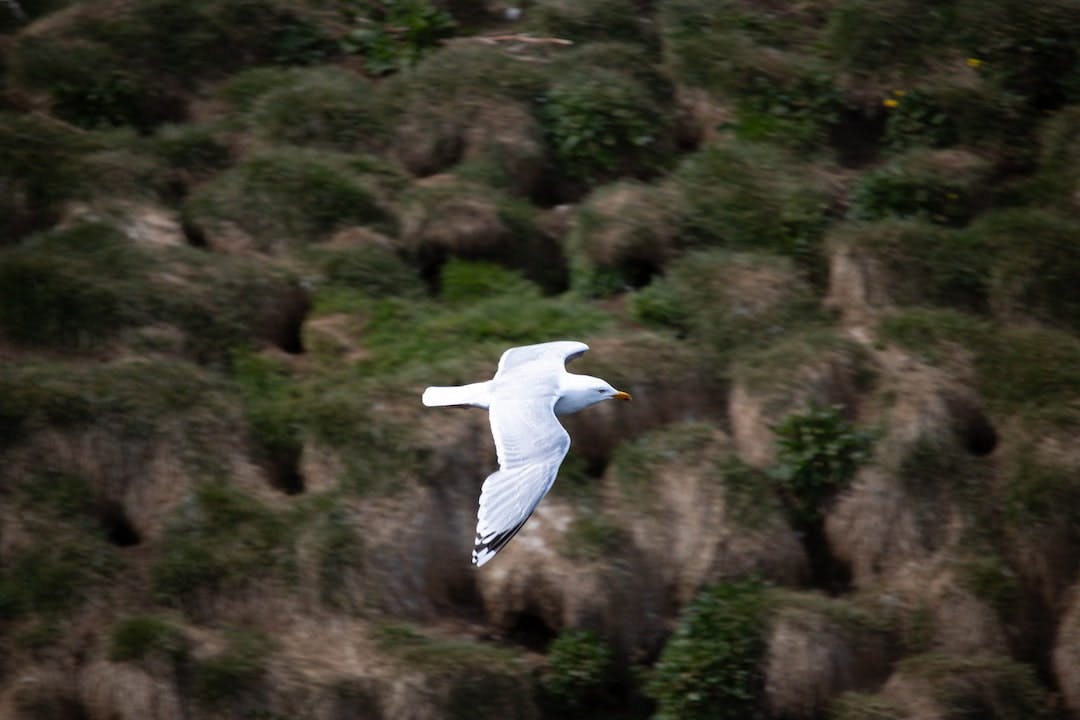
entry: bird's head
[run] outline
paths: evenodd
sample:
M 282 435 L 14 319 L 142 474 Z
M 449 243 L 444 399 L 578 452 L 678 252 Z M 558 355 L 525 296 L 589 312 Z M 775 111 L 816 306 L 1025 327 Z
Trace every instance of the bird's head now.
M 555 412 L 560 415 L 572 413 L 603 401 L 614 399 L 628 401 L 632 399 L 630 394 L 616 389 L 604 380 L 592 376 L 567 374 L 567 384 L 563 388 L 562 396 L 556 405 Z

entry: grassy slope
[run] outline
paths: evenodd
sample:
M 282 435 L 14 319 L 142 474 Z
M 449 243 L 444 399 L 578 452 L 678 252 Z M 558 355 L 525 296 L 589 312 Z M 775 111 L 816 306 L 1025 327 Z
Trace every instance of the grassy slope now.
M 991 535 L 1053 543 L 1067 557 L 1078 542 L 1075 481 L 1039 454 L 1040 433 L 1067 433 L 1080 419 L 1078 124 L 1080 21 L 1069 2 L 951 2 L 928 14 L 913 0 L 772 3 L 663 0 L 644 19 L 630 0 L 538 1 L 513 28 L 481 12 L 452 16 L 420 2 L 365 19 L 293 3 L 156 1 L 119 9 L 109 2 L 23 3 L 31 19 L 0 16 L 0 457 L 0 502 L 0 529 L 14 540 L 0 546 L 0 644 L 26 663 L 67 645 L 65 624 L 98 595 L 147 617 L 118 625 L 111 645 L 121 661 L 158 651 L 207 713 L 264 707 L 258 679 L 278 648 L 218 611 L 213 599 L 243 590 L 279 593 L 302 606 L 304 593 L 284 588 L 315 577 L 319 613 L 388 612 L 374 551 L 363 542 L 366 505 L 403 498 L 426 476 L 432 448 L 411 407 L 423 384 L 463 382 L 482 376 L 505 346 L 565 337 L 628 343 L 660 335 L 710 387 L 779 388 L 819 354 L 820 338 L 844 342 L 836 320 L 821 310 L 830 249 L 843 248 L 876 264 L 888 303 L 875 334 L 877 349 L 898 347 L 941 367 L 963 358 L 994 425 L 1016 431 L 1001 479 L 989 491 L 1006 511 L 973 510 Z M 66 459 L 39 442 L 51 432 L 131 449 L 136 463 L 165 455 L 184 478 L 163 522 L 122 517 L 138 476 L 101 451 Z M 223 634 L 215 654 L 190 661 L 172 622 Z M 305 493 L 299 458 L 316 447 L 335 463 L 330 484 Z M 469 35 L 491 29 L 570 39 L 575 45 L 469 43 Z M 456 673 L 440 701 L 451 717 L 473 695 Z M 270 479 L 263 489 L 233 477 L 238 455 Z M 650 379 L 655 370 L 646 356 L 621 372 L 628 383 Z M 512 693 L 528 678 L 516 668 L 495 678 Z M 166 231 L 146 231 L 149 209 L 166 218 Z M 425 642 L 410 629 L 401 662 Z M 621 531 L 603 518 L 597 547 Z M 124 524 L 133 525 L 138 555 L 126 552 Z M 1045 662 L 1046 649 L 1028 647 L 1022 660 Z M 656 689 L 662 713 L 680 706 Z M 481 664 L 485 647 L 459 649 Z M 865 717 L 853 701 L 837 712 Z

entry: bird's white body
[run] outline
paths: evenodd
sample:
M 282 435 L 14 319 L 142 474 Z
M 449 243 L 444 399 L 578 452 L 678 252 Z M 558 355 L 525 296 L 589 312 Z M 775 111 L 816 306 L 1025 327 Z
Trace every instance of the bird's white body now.
M 473 563 L 480 567 L 493 557 L 518 531 L 553 484 L 559 467 L 570 446 L 570 438 L 555 416 L 574 413 L 602 401 L 631 397 L 598 378 L 569 373 L 565 369 L 566 362 L 583 354 L 589 347 L 583 343 L 566 340 L 508 349 L 500 360 L 493 380 L 454 387 L 428 387 L 421 399 L 426 406 L 468 405 L 488 409 L 500 469 L 487 478 L 482 488 Z

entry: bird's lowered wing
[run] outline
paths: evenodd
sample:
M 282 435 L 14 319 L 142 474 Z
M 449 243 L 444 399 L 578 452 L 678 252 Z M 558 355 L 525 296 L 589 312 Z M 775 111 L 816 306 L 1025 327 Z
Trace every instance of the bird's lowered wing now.
M 490 560 L 522 527 L 554 482 L 559 468 L 570 446 L 570 437 L 555 417 L 553 409 L 556 398 L 552 395 L 503 398 L 492 404 L 489 410 L 489 418 L 501 468 L 485 480 L 480 498 L 477 529 L 472 561 L 478 568 Z
M 537 360 L 550 360 L 553 366 L 562 367 L 568 362 L 584 354 L 590 347 L 584 343 L 573 341 L 555 341 L 546 343 L 511 348 L 505 351 L 499 361 L 496 377 L 505 372 Z

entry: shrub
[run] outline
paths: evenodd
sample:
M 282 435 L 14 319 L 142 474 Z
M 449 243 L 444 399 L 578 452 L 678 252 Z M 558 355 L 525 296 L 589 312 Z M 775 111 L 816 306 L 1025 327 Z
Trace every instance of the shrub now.
M 991 81 L 981 77 L 956 79 L 948 77 L 942 80 L 932 80 L 920 83 L 893 98 L 896 104 L 889 112 L 883 140 L 892 151 L 903 151 L 918 146 L 939 148 L 958 145 L 985 150 L 1023 163 L 1031 149 L 1029 141 L 1031 117 L 1021 97 L 1002 89 Z
M 562 632 L 549 646 L 547 656 L 549 672 L 541 678 L 541 685 L 544 691 L 562 711 L 572 713 L 604 703 L 613 678 L 613 658 L 610 646 L 592 632 L 568 630 Z
M 232 223 L 251 235 L 260 249 L 271 250 L 300 241 L 313 241 L 338 228 L 352 224 L 386 227 L 391 219 L 377 196 L 377 184 L 356 171 L 348 157 L 296 149 L 278 149 L 255 154 L 202 187 L 190 197 L 185 211 L 190 221 L 202 229 L 213 229 L 224 223 Z
M 811 185 L 802 182 L 801 173 L 784 153 L 766 146 L 741 142 L 725 145 L 711 145 L 688 157 L 672 175 L 674 187 L 683 197 L 676 223 L 678 242 L 684 246 L 717 245 L 732 249 L 774 250 L 795 258 L 808 267 L 813 266 L 819 257 L 818 248 L 825 221 L 826 200 Z
M 312 146 L 330 150 L 351 151 L 359 149 L 376 150 L 385 145 L 388 133 L 385 117 L 386 111 L 373 87 L 342 70 L 331 68 L 321 68 L 292 73 L 287 84 L 281 84 L 260 95 L 253 108 L 252 120 L 259 132 L 268 142 Z
M 968 153 L 957 151 L 914 151 L 898 158 L 882 168 L 863 175 L 855 187 L 852 195 L 849 218 L 861 220 L 873 220 L 891 216 L 922 218 L 941 225 L 962 225 L 970 219 L 978 208 L 982 187 L 988 178 L 990 169 L 985 161 Z
M 365 3 L 360 0 L 347 0 L 341 4 L 343 16 L 354 26 L 345 36 L 343 45 L 347 51 L 362 54 L 365 60 L 365 67 L 370 74 L 382 75 L 413 65 L 422 57 L 437 47 L 442 40 L 453 35 L 455 24 L 452 16 L 426 0 L 389 0 L 380 4 Z
M 858 467 L 869 459 L 872 442 L 872 435 L 856 429 L 840 415 L 839 408 L 810 407 L 806 412 L 789 415 L 772 429 L 776 437 L 777 449 L 776 465 L 770 470 L 770 475 L 778 484 L 787 504 L 795 517 L 803 522 L 813 522 L 821 517 L 824 504 L 851 481 Z
M 758 717 L 763 680 L 760 662 L 765 649 L 764 632 L 768 612 L 767 599 L 762 585 L 754 579 L 716 585 L 701 592 L 682 614 L 678 627 L 665 646 L 647 687 L 647 693 L 657 701 L 657 716 L 660 720 L 741 719 Z
M 568 177 L 591 184 L 622 175 L 645 175 L 656 169 L 662 159 L 668 136 L 670 123 L 666 112 L 654 102 L 647 90 L 632 79 L 618 72 L 602 69 L 582 70 L 554 83 L 544 98 L 542 116 L 546 134 L 562 170 Z
M 163 656 L 176 662 L 187 655 L 187 642 L 181 631 L 168 621 L 160 617 L 146 615 L 125 617 L 114 625 L 109 648 L 109 659 L 115 662 L 136 661 L 155 655 Z

